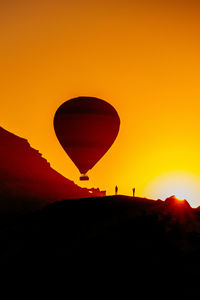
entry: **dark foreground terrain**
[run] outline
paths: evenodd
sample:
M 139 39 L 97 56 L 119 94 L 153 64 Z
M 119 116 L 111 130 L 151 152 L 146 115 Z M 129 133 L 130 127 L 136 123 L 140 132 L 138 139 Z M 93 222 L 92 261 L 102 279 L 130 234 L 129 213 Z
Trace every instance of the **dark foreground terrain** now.
M 158 295 L 161 300 L 166 296 L 178 295 L 178 299 L 184 296 L 197 298 L 200 293 L 199 277 L 200 271 L 200 209 L 192 209 L 186 201 L 179 201 L 172 197 L 164 201 L 158 201 L 122 196 L 111 196 L 107 197 L 66 200 L 52 204 L 39 211 L 23 215 L 2 215 L 0 221 L 0 261 L 1 271 L 9 273 L 23 273 L 28 279 L 30 275 L 48 277 L 55 282 L 60 276 L 65 283 L 66 292 L 74 287 L 74 293 L 86 290 L 90 291 L 95 290 L 95 295 L 109 291 L 114 294 L 131 292 L 131 299 L 135 295 L 141 295 L 135 298 L 140 300 L 142 296 Z

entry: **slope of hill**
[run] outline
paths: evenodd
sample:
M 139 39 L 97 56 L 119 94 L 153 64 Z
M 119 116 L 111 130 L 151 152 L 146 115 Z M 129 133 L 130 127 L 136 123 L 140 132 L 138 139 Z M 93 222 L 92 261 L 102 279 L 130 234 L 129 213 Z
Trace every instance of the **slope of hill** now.
M 17 136 L 0 127 L 0 207 L 0 211 L 14 210 L 19 210 L 19 211 L 36 208 L 43 206 L 53 201 L 60 200 L 64 198 L 74 198 L 89 197 L 90 195 L 89 191 L 76 185 L 71 181 L 67 179 L 51 168 L 50 164 L 45 160 L 39 152 L 31 147 L 26 139 Z

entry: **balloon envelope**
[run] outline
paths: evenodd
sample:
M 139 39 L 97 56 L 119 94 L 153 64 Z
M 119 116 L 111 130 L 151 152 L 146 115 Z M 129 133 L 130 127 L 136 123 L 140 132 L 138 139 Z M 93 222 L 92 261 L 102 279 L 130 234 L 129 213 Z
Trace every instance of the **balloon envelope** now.
M 102 157 L 112 145 L 118 134 L 120 123 L 119 117 L 115 109 L 110 104 L 103 100 L 91 97 L 78 97 L 65 102 L 59 107 L 55 114 L 54 121 L 54 127 L 56 135 L 60 143 L 68 155 L 77 167 L 81 174 L 86 174 Z

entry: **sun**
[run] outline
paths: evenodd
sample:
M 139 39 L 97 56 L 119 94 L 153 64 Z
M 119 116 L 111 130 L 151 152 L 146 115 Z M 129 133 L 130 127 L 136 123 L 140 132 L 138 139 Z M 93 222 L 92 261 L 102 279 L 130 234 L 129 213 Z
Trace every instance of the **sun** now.
M 153 180 L 147 185 L 144 193 L 148 197 L 158 199 L 158 198 L 163 200 L 172 195 L 176 196 L 180 200 L 186 199 L 192 207 L 200 206 L 200 177 L 196 176 L 196 175 L 184 172 L 172 172 L 161 175 L 163 176 L 157 177 Z

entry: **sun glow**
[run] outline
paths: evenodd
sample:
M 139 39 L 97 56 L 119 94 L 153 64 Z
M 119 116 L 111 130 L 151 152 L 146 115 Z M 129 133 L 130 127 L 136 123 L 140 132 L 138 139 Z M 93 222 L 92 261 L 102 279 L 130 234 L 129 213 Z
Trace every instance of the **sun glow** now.
M 145 193 L 149 197 L 153 198 L 158 199 L 158 198 L 163 200 L 172 195 L 175 195 L 177 199 L 182 200 L 186 199 L 192 207 L 196 207 L 200 205 L 200 193 L 199 189 L 200 183 L 200 177 L 198 177 L 192 174 L 183 172 L 171 172 L 158 177 L 151 181 L 146 188 Z

